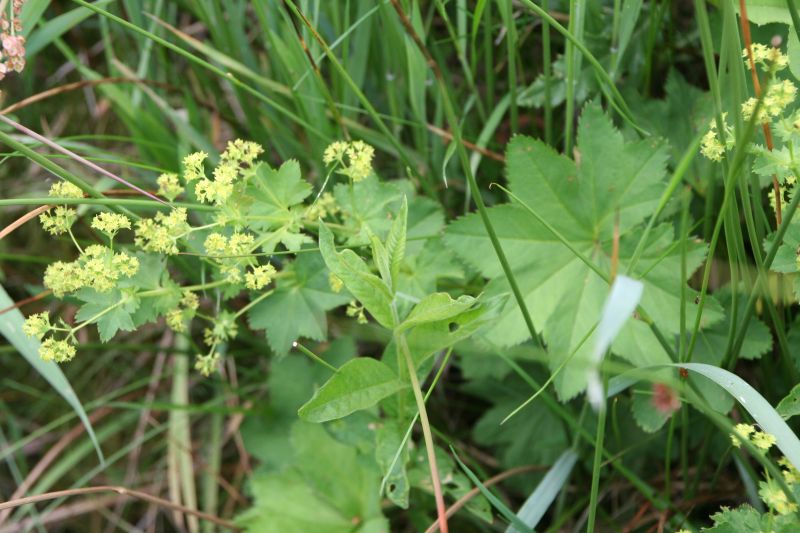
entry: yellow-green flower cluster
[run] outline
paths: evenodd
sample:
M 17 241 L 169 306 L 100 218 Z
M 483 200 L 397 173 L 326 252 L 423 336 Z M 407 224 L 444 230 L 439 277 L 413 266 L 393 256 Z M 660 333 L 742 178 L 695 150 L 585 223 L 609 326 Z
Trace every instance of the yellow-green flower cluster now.
M 355 317 L 358 324 L 366 324 L 368 321 L 365 314 L 364 308 L 357 301 L 353 300 L 348 305 L 346 309 L 346 313 L 348 317 Z
M 757 430 L 752 424 L 739 423 L 734 426 L 735 433 L 730 435 L 733 446 L 737 448 L 741 446 L 740 438 L 747 439 L 762 452 L 766 452 L 775 444 L 776 440 L 774 436 L 768 433 Z
M 204 331 L 204 341 L 206 345 L 213 347 L 220 343 L 227 341 L 236 337 L 238 333 L 238 327 L 235 321 L 235 316 L 229 312 L 224 311 L 218 314 L 217 320 L 214 323 L 213 329 L 207 327 Z
M 52 327 L 49 320 L 49 313 L 43 312 L 28 316 L 23 325 L 23 333 L 29 337 L 35 337 L 36 339 L 40 340 L 49 332 Z
M 114 288 L 122 277 L 128 278 L 135 275 L 139 267 L 138 259 L 123 252 L 116 253 L 108 247 L 97 245 L 88 246 L 76 261 L 70 263 L 58 261 L 48 266 L 44 276 L 44 285 L 53 291 L 55 297 L 60 297 L 66 294 L 85 287 L 93 288 L 99 292 L 105 292 Z
M 719 137 L 716 120 L 712 119 L 709 124 L 709 129 L 702 139 L 701 146 L 701 153 L 707 158 L 713 161 L 720 161 L 724 155 L 727 147 L 722 142 Z M 733 139 L 732 132 L 730 132 L 726 121 L 727 113 L 723 113 L 722 118 L 727 139 Z
M 183 174 L 184 180 L 188 183 L 201 178 L 205 178 L 204 162 L 208 156 L 207 152 L 201 151 L 189 154 L 183 158 L 184 173 Z
M 44 230 L 53 235 L 59 235 L 67 233 L 76 220 L 77 216 L 75 209 L 64 206 L 58 206 L 53 209 L 40 215 L 39 218 Z M 53 198 L 83 198 L 83 192 L 80 188 L 66 181 L 61 181 L 53 184 L 49 191 L 49 196 Z
M 149 251 L 168 254 L 177 254 L 179 250 L 177 244 L 178 239 L 187 233 L 190 228 L 187 222 L 187 212 L 185 208 L 175 208 L 168 214 L 158 212 L 153 219 L 142 219 L 136 222 L 136 231 L 135 244 L 144 250 Z
M 790 514 L 798 510 L 797 504 L 790 502 L 786 494 L 779 484 L 772 479 L 759 482 L 759 496 L 770 509 L 781 515 Z
M 39 218 L 44 230 L 54 236 L 63 234 L 68 232 L 71 227 L 74 223 L 77 217 L 76 210 L 64 206 L 57 206 L 49 211 L 41 214 Z
M 753 43 L 751 47 L 754 63 L 766 71 L 772 73 L 785 69 L 789 63 L 788 56 L 782 53 L 778 47 L 769 47 L 760 43 Z M 749 60 L 748 48 L 744 48 L 742 52 L 742 56 L 748 69 L 751 67 Z
M 51 337 L 43 341 L 39 349 L 39 355 L 42 360 L 47 361 L 53 361 L 58 363 L 67 362 L 73 359 L 76 354 L 76 348 L 66 340 L 57 340 Z
M 170 201 L 174 201 L 177 196 L 183 192 L 183 188 L 181 185 L 177 174 L 171 173 L 163 173 L 157 178 L 158 190 L 158 194 L 166 198 Z
M 195 186 L 195 194 L 200 201 L 220 205 L 226 202 L 232 195 L 237 181 L 240 177 L 242 166 L 251 166 L 257 157 L 263 152 L 263 148 L 256 143 L 237 139 L 228 143 L 227 147 L 221 156 L 219 165 L 213 170 L 213 180 L 207 178 L 203 175 Z
M 213 351 L 208 354 L 198 354 L 196 357 L 196 361 L 194 366 L 195 370 L 199 371 L 202 375 L 206 377 L 210 376 L 219 365 L 220 356 L 217 352 Z
M 305 214 L 305 220 L 313 222 L 337 214 L 340 210 L 335 198 L 331 193 L 325 192 L 308 208 Z
M 74 358 L 76 351 L 75 347 L 71 343 L 66 340 L 58 340 L 50 336 L 41 343 L 38 351 L 41 359 L 45 361 L 66 362 Z M 23 326 L 23 331 L 27 336 L 42 340 L 44 337 L 53 327 L 50 323 L 48 313 L 44 312 L 31 315 L 27 318 Z
M 242 281 L 242 267 L 252 263 L 253 259 L 249 256 L 254 245 L 254 237 L 250 234 L 235 232 L 229 237 L 216 232 L 208 235 L 204 243 L 205 250 L 209 256 L 217 258 L 222 273 L 230 283 L 238 283 Z
M 74 184 L 64 181 L 60 181 L 53 184 L 49 190 L 49 196 L 53 198 L 82 198 L 84 195 L 82 190 Z
M 372 162 L 374 155 L 374 148 L 361 140 L 348 142 L 342 141 L 336 141 L 328 146 L 324 152 L 323 157 L 323 162 L 327 165 L 335 164 L 339 167 L 338 173 L 342 174 L 357 182 L 364 179 L 370 175 L 373 169 Z
M 217 257 L 222 256 L 233 256 L 249 254 L 254 241 L 253 235 L 238 232 L 234 232 L 229 238 L 219 233 L 214 232 L 208 235 L 204 243 L 204 246 L 208 255 Z
M 91 223 L 91 227 L 106 234 L 112 240 L 120 229 L 131 229 L 131 224 L 129 219 L 124 215 L 114 213 L 104 212 L 95 216 Z
M 262 146 L 254 142 L 238 139 L 227 142 L 226 150 L 222 153 L 220 158 L 223 163 L 232 163 L 236 165 L 245 165 L 249 166 L 253 164 L 260 154 L 264 151 Z
M 195 315 L 199 304 L 199 300 L 196 294 L 190 291 L 185 291 L 178 307 L 169 311 L 166 315 L 166 320 L 167 326 L 175 332 L 182 333 L 187 330 L 187 324 Z
M 251 290 L 259 290 L 270 283 L 271 283 L 277 271 L 270 263 L 266 265 L 260 265 L 255 267 L 250 271 L 245 274 L 245 286 Z
M 767 122 L 770 118 L 779 116 L 795 99 L 797 92 L 797 87 L 788 79 L 772 84 L 768 89 L 758 115 L 757 120 L 761 123 Z M 741 105 L 743 118 L 749 121 L 755 111 L 757 103 L 757 99 L 751 97 Z
M 786 483 L 790 486 L 800 484 L 800 471 L 785 457 L 781 457 L 777 462 L 782 468 L 782 474 Z

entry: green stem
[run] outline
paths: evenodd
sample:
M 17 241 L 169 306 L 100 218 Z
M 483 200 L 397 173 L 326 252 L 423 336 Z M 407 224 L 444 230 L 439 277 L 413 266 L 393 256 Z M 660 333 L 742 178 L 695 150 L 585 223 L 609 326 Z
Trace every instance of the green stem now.
M 337 368 L 326 361 L 306 347 L 298 342 L 294 341 L 292 344 L 293 347 L 299 350 L 313 360 L 321 364 L 335 373 L 339 372 Z
M 235 313 L 234 319 L 237 319 L 250 309 L 274 293 L 274 290 L 269 290 L 264 292 L 250 302 Z
M 30 205 L 99 205 L 144 207 L 163 209 L 164 205 L 151 200 L 114 198 L 98 196 L 93 198 L 66 198 L 46 197 L 24 198 L 0 199 L 0 207 L 7 206 Z M 188 210 L 201 211 L 216 211 L 218 207 L 197 204 L 176 202 L 169 205 L 173 207 L 182 207 Z
M 70 337 L 74 335 L 78 331 L 83 328 L 91 324 L 114 309 L 127 302 L 128 300 L 124 298 L 100 312 L 71 329 L 69 332 Z
M 444 533 L 448 531 L 445 505 L 437 466 L 433 439 L 424 399 L 422 394 L 413 359 L 410 352 L 405 335 L 401 332 L 396 332 L 395 338 L 405 360 L 417 406 L 428 458 L 439 520 L 440 531 Z
M 598 500 L 600 473 L 604 448 L 604 439 L 607 411 L 605 406 L 601 406 L 599 413 L 597 431 L 595 439 L 593 468 L 590 495 L 589 513 L 587 527 L 587 532 L 594 532 L 598 504 Z

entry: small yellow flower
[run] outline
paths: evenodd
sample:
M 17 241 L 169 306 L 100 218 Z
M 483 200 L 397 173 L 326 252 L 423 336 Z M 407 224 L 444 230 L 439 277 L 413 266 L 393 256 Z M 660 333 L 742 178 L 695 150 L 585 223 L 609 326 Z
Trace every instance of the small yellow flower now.
M 185 291 L 181 300 L 180 305 L 185 308 L 194 311 L 198 310 L 199 304 L 199 300 L 198 296 L 194 293 L 190 291 Z
M 221 161 L 227 162 L 231 162 L 237 166 L 243 164 L 250 166 L 260 154 L 264 151 L 262 146 L 257 143 L 250 141 L 244 141 L 240 139 L 227 142 L 226 150 L 221 155 Z
M 323 155 L 323 162 L 325 165 L 329 165 L 336 161 L 341 162 L 350 144 L 344 141 L 335 141 L 326 148 Z
M 104 212 L 94 217 L 91 223 L 91 227 L 104 233 L 112 239 L 120 229 L 130 229 L 131 225 L 130 220 L 124 215 L 114 213 Z
M 177 174 L 171 173 L 162 173 L 157 179 L 157 183 L 159 187 L 158 194 L 163 196 L 170 201 L 174 201 L 177 196 L 183 192 L 183 188 L 180 183 Z
M 248 289 L 253 290 L 259 290 L 270 283 L 271 283 L 277 271 L 271 264 L 255 266 L 251 271 L 245 274 L 245 284 Z
M 782 473 L 786 483 L 791 486 L 800 483 L 800 472 L 786 457 L 782 457 L 782 458 L 778 460 L 778 464 L 783 467 Z
M 190 228 L 187 222 L 187 212 L 185 208 L 175 208 L 167 215 L 161 212 L 157 213 L 153 219 L 142 219 L 136 222 L 136 231 L 135 244 L 146 251 L 169 254 L 175 254 L 179 252 L 177 242 Z
M 28 316 L 26 319 L 22 329 L 26 336 L 30 337 L 34 337 L 41 340 L 47 332 L 48 333 L 51 328 L 51 326 L 48 313 L 44 312 Z
M 219 365 L 220 357 L 215 351 L 206 355 L 199 354 L 196 356 L 196 360 L 194 368 L 206 377 L 210 376 L 215 371 Z
M 165 318 L 167 326 L 171 329 L 177 333 L 182 333 L 187 330 L 186 323 L 183 310 L 179 308 L 170 310 L 166 315 Z
M 71 227 L 77 219 L 77 214 L 74 209 L 63 206 L 57 206 L 48 212 L 42 213 L 39 217 L 43 229 L 52 235 L 60 235 L 68 232 Z
M 224 235 L 215 232 L 208 235 L 204 242 L 204 247 L 208 255 L 213 256 L 225 256 L 228 245 L 228 240 Z
M 776 437 L 768 433 L 760 431 L 756 431 L 751 438 L 752 443 L 758 448 L 765 451 L 769 450 L 776 442 Z
M 45 361 L 53 361 L 58 363 L 67 362 L 73 359 L 76 354 L 76 350 L 75 347 L 65 340 L 57 340 L 51 337 L 49 337 L 40 344 L 39 352 L 40 358 Z
M 83 198 L 84 194 L 82 190 L 74 184 L 64 181 L 59 181 L 52 185 L 49 191 L 49 196 L 55 198 Z
M 71 263 L 58 261 L 47 266 L 44 276 L 43 282 L 45 287 L 49 288 L 58 299 L 68 293 L 75 291 L 83 287 L 83 273 L 77 263 Z
M 725 148 L 718 138 L 716 131 L 717 130 L 711 129 L 703 136 L 701 147 L 701 152 L 704 156 L 713 161 L 720 161 L 725 152 Z
M 756 431 L 754 426 L 749 424 L 739 423 L 734 426 L 735 433 L 730 435 L 733 446 L 737 447 L 741 447 L 741 441 L 739 440 L 739 436 L 746 439 L 749 439 L 750 435 Z
M 772 480 L 760 482 L 759 496 L 769 508 L 782 515 L 789 514 L 797 510 L 797 504 L 790 503 L 784 491 Z
M 346 312 L 347 316 L 356 318 L 358 324 L 366 324 L 368 321 L 365 314 L 363 306 L 362 306 L 355 301 L 351 301 L 348 305 Z
M 361 181 L 370 175 L 373 169 L 372 164 L 372 160 L 374 156 L 374 148 L 363 141 L 358 140 L 350 142 L 337 141 L 328 146 L 323 155 L 323 162 L 327 165 L 335 164 L 341 167 L 338 172 L 347 176 L 355 182 Z
M 187 183 L 206 176 L 203 166 L 204 162 L 208 156 L 208 154 L 202 151 L 198 152 L 192 153 L 184 157 L 183 161 L 184 171 L 184 179 Z

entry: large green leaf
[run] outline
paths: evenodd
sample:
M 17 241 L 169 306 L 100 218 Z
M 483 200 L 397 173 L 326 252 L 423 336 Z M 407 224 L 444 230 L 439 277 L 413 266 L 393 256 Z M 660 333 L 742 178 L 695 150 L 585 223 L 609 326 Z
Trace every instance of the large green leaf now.
M 356 411 L 374 406 L 381 400 L 393 394 L 406 386 L 386 364 L 371 358 L 357 358 L 346 363 L 334 374 L 298 412 L 302 419 L 312 422 L 323 422 L 344 417 Z
M 92 320 L 96 325 L 102 342 L 107 342 L 119 331 L 132 331 L 136 329 L 133 319 L 133 315 L 139 307 L 140 300 L 131 294 L 117 289 L 105 292 L 99 292 L 91 288 L 83 288 L 74 295 L 84 303 L 76 315 L 76 319 L 80 321 Z
M 514 137 L 507 151 L 507 173 L 511 190 L 600 270 L 610 274 L 614 220 L 618 212 L 620 234 L 619 270 L 625 273 L 641 234 L 639 229 L 658 203 L 662 189 L 667 149 L 654 139 L 626 143 L 599 107 L 590 105 L 583 111 L 578 130 L 578 163 L 556 152 L 542 142 L 523 136 Z M 571 398 L 586 388 L 585 366 L 595 340 L 587 335 L 596 325 L 609 285 L 527 210 L 515 205 L 501 205 L 488 211 L 537 329 L 542 332 L 549 348 L 551 369 L 558 368 L 568 357 L 572 357 L 555 380 L 561 398 Z M 655 227 L 640 259 L 629 276 L 642 279 L 645 287 L 641 304 L 665 335 L 679 333 L 681 270 L 680 247 L 674 245 L 672 226 L 664 224 Z M 452 251 L 488 278 L 487 297 L 510 293 L 509 286 L 479 217 L 470 214 L 449 226 L 444 240 Z M 612 346 L 612 351 L 638 366 L 670 361 L 649 327 L 639 319 L 627 322 Z M 509 298 L 485 338 L 503 348 L 526 340 L 530 336 L 515 300 Z M 688 243 L 688 272 L 692 272 L 704 259 L 705 246 Z M 721 317 L 712 303 L 704 319 L 703 326 Z M 688 303 L 686 312 L 692 317 L 697 306 Z M 693 302 L 695 293 L 687 288 L 687 301 Z
M 465 312 L 475 305 L 476 299 L 467 295 L 463 295 L 454 300 L 448 293 L 433 293 L 423 299 L 412 309 L 410 315 L 398 326 L 402 330 L 409 329 L 417 326 L 434 322 L 446 321 L 452 319 Z
M 333 234 L 325 225 L 321 223 L 319 234 L 319 243 L 321 252 L 326 264 L 333 274 L 339 277 L 347 288 L 364 306 L 380 324 L 392 330 L 395 324 L 391 305 L 393 297 L 389 287 L 379 278 L 372 273 L 364 260 L 348 248 L 340 252 L 335 249 Z
M 374 459 L 358 452 L 357 448 L 335 440 L 321 426 L 299 422 L 292 427 L 291 440 L 295 460 L 280 471 L 256 473 L 252 478 L 251 486 L 255 501 L 250 509 L 238 517 L 237 522 L 248 531 L 260 533 L 283 533 L 291 531 L 311 531 L 319 533 L 364 533 L 388 530 L 388 524 L 381 513 L 379 486 L 380 476 Z
M 271 347 L 275 353 L 281 356 L 286 355 L 294 342 L 301 337 L 322 341 L 327 337 L 327 324 L 326 311 L 346 303 L 349 299 L 349 295 L 342 293 L 334 293 L 330 288 L 327 271 L 321 257 L 315 253 L 298 254 L 297 259 L 286 267 L 284 274 L 279 280 L 274 293 L 254 306 L 248 313 L 250 327 L 257 329 L 266 329 L 266 335 Z
M 67 402 L 75 412 L 83 424 L 94 446 L 98 456 L 103 463 L 103 454 L 94 431 L 86 413 L 81 403 L 61 369 L 56 363 L 43 361 L 38 355 L 39 341 L 33 338 L 27 337 L 22 330 L 24 318 L 19 309 L 13 308 L 0 315 L 0 332 L 34 368 Z M 0 309 L 7 309 L 15 304 L 0 284 Z
M 247 192 L 254 199 L 251 205 L 245 206 L 248 216 L 254 217 L 251 227 L 270 233 L 269 237 L 262 241 L 262 249 L 269 254 L 281 242 L 288 250 L 296 251 L 305 243 L 311 242 L 310 238 L 301 231 L 306 209 L 301 203 L 312 191 L 311 186 L 302 179 L 299 163 L 295 160 L 288 160 L 276 170 L 263 163 L 256 166 L 248 182 Z

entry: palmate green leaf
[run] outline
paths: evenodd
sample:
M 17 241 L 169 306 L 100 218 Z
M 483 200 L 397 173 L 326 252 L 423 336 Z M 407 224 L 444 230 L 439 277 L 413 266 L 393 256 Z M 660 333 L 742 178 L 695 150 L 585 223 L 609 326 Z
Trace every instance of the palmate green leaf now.
M 370 408 L 383 399 L 406 387 L 389 366 L 375 359 L 363 357 L 351 360 L 344 365 L 314 394 L 313 398 L 301 407 L 298 412 L 301 418 L 310 422 L 324 422 L 344 417 L 358 410 Z
M 362 244 L 369 241 L 368 229 L 380 238 L 384 238 L 391 228 L 393 218 L 390 214 L 397 212 L 403 198 L 403 191 L 402 182 L 382 182 L 373 175 L 354 184 L 339 184 L 334 187 L 334 195 L 337 203 L 346 215 L 343 222 L 349 230 L 347 244 Z
M 251 533 L 282 533 L 290 531 L 312 531 L 322 533 L 370 533 L 388 530 L 388 523 L 381 513 L 379 487 L 380 475 L 373 458 L 359 453 L 356 447 L 344 444 L 331 437 L 322 426 L 298 422 L 292 427 L 291 440 L 295 456 L 293 462 L 280 471 L 255 473 L 251 479 L 251 488 L 255 500 L 252 507 L 236 519 L 237 523 Z
M 726 310 L 724 320 L 718 322 L 698 334 L 698 339 L 692 355 L 692 361 L 703 362 L 719 366 L 722 362 L 722 357 L 728 345 L 731 322 L 731 308 L 732 297 L 730 288 L 726 287 L 715 292 L 715 297 Z M 739 353 L 740 358 L 751 360 L 758 359 L 772 348 L 773 341 L 771 332 L 764 322 L 755 317 L 750 320 L 746 336 Z M 741 292 L 738 295 L 738 304 L 741 309 L 747 300 L 747 295 Z M 739 321 L 736 330 L 741 328 L 742 317 L 740 312 Z
M 134 325 L 138 327 L 148 322 L 154 321 L 160 316 L 177 307 L 182 297 L 182 292 L 179 286 L 170 277 L 165 258 L 152 254 L 137 253 L 136 256 L 139 261 L 139 268 L 135 276 L 121 281 L 118 286 L 122 288 L 134 288 L 143 291 L 166 289 L 166 292 L 162 295 L 140 299 L 138 307 L 132 316 Z
M 299 163 L 295 160 L 285 161 L 277 171 L 264 163 L 257 165 L 248 181 L 247 192 L 254 202 L 244 208 L 248 216 L 256 218 L 250 223 L 251 227 L 272 234 L 261 246 L 266 253 L 271 253 L 280 242 L 290 251 L 296 251 L 305 243 L 312 242 L 310 237 L 301 232 L 305 209 L 301 202 L 312 193 L 311 185 L 302 179 Z
M 558 154 L 543 143 L 526 137 L 517 137 L 508 145 L 507 170 L 510 189 L 600 269 L 609 273 L 615 214 L 619 212 L 620 243 L 619 272 L 625 272 L 641 233 L 639 229 L 656 206 L 664 185 L 663 181 L 667 147 L 651 139 L 627 144 L 599 107 L 590 105 L 583 111 L 578 130 L 578 163 Z M 526 210 L 516 205 L 501 205 L 488 211 L 537 329 L 542 331 L 549 350 L 551 369 L 557 368 L 575 352 L 555 381 L 560 396 L 566 400 L 585 390 L 585 370 L 596 332 L 586 340 L 586 336 L 596 325 L 609 285 Z M 653 230 L 640 260 L 629 276 L 642 279 L 645 285 L 641 304 L 665 335 L 679 332 L 681 269 L 680 248 L 673 243 L 674 229 L 664 223 Z M 490 279 L 485 293 L 491 297 L 511 292 L 480 218 L 470 214 L 449 226 L 444 241 L 453 252 Z M 612 351 L 638 366 L 670 361 L 649 327 L 638 319 L 627 322 L 612 346 Z M 526 341 L 530 336 L 514 298 L 509 298 L 485 336 L 491 343 L 504 347 Z M 705 246 L 688 243 L 687 271 L 693 272 L 705 256 Z M 703 327 L 721 317 L 713 301 L 704 315 Z M 695 293 L 687 288 L 687 302 L 693 302 Z M 688 304 L 687 315 L 692 316 L 697 306 Z
M 771 267 L 771 271 L 787 274 L 794 274 L 798 272 L 798 250 L 800 250 L 800 221 L 794 219 L 790 224 L 784 236 L 783 242 L 780 246 Z M 792 282 L 793 292 L 795 300 L 800 300 L 800 276 L 794 275 Z M 770 243 L 765 243 L 764 249 L 767 249 Z M 773 236 L 768 237 L 768 241 L 775 237 Z
M 713 526 L 701 530 L 705 532 L 722 533 L 740 533 L 762 531 L 770 531 L 776 533 L 792 533 L 798 530 L 799 525 L 795 513 L 784 515 L 773 513 L 760 513 L 750 505 L 745 504 L 733 509 L 724 506 L 722 510 L 712 515 Z
M 388 286 L 379 278 L 372 273 L 363 259 L 350 249 L 345 249 L 340 252 L 336 251 L 332 232 L 321 222 L 319 230 L 319 243 L 322 256 L 331 272 L 340 278 L 350 293 L 357 298 L 375 319 L 383 326 L 390 329 L 394 328 L 394 319 L 391 306 L 393 297 Z
M 266 336 L 273 351 L 280 356 L 286 355 L 291 347 L 293 342 L 302 337 L 323 341 L 327 336 L 327 324 L 326 311 L 347 303 L 350 297 L 344 293 L 335 293 L 331 290 L 328 279 L 328 272 L 320 255 L 313 253 L 298 254 L 296 261 L 288 264 L 283 271 L 285 275 L 279 279 L 274 293 L 254 306 L 248 313 L 250 327 L 257 329 L 266 329 Z
M 107 342 L 119 331 L 132 331 L 136 329 L 133 319 L 133 315 L 139 307 L 140 300 L 131 294 L 117 289 L 101 293 L 91 288 L 83 288 L 74 295 L 84 303 L 76 314 L 76 320 L 81 321 L 93 319 L 99 315 L 95 322 L 102 342 Z

